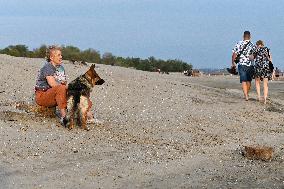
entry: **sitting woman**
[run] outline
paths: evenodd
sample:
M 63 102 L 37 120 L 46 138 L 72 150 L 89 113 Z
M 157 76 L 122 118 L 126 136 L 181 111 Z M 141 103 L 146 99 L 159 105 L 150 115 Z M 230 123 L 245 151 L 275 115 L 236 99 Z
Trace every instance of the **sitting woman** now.
M 61 116 L 60 123 L 65 126 L 66 122 L 65 118 L 66 114 L 67 101 L 66 96 L 67 91 L 65 70 L 62 64 L 62 58 L 61 49 L 56 46 L 50 46 L 47 51 L 47 61 L 39 71 L 36 82 L 35 91 L 35 100 L 38 105 L 47 107 L 51 107 L 58 106 L 60 110 Z
M 47 50 L 47 61 L 39 71 L 36 82 L 35 91 L 35 100 L 38 105 L 48 107 L 53 107 L 58 106 L 61 115 L 60 122 L 65 127 L 67 123 L 66 115 L 67 101 L 67 83 L 64 66 L 62 64 L 62 57 L 61 48 L 56 46 L 50 46 Z M 88 118 L 87 123 L 90 124 L 97 122 L 95 118 L 94 120 L 94 115 L 89 110 L 88 114 Z M 89 103 L 90 105 L 89 109 L 91 110 L 92 102 L 91 104 L 91 100 Z
M 255 82 L 258 98 L 259 101 L 263 101 L 262 100 L 260 93 L 260 82 L 263 80 L 264 101 L 264 104 L 266 104 L 268 95 L 268 81 L 272 79 L 272 75 L 273 69 L 270 69 L 273 67 L 272 62 L 272 58 L 271 53 L 270 53 L 268 48 L 264 46 L 264 42 L 262 40 L 258 40 L 256 43 L 257 48 L 256 49 L 254 53 L 255 65 Z

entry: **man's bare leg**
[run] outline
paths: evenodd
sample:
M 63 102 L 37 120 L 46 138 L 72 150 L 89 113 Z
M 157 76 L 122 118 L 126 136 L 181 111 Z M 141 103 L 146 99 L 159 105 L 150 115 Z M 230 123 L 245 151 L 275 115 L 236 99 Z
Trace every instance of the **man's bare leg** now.
M 247 81 L 246 84 L 247 82 L 247 94 L 248 98 L 247 101 L 249 98 L 249 94 L 251 87 L 251 81 Z
M 251 82 L 249 81 L 245 82 L 247 83 L 248 92 L 248 94 L 251 88 Z
M 249 88 L 246 81 L 243 81 L 242 83 L 242 87 L 245 99 L 248 100 L 248 90 Z

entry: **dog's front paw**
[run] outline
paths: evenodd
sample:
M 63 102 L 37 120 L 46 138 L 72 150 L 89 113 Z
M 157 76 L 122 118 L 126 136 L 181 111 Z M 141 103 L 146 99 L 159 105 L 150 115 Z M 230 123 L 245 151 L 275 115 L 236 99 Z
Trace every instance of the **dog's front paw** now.
M 60 120 L 60 124 L 65 127 L 67 127 L 68 123 L 68 119 L 66 117 L 62 117 Z
M 69 124 L 68 127 L 69 131 L 70 130 L 74 128 L 74 124 Z

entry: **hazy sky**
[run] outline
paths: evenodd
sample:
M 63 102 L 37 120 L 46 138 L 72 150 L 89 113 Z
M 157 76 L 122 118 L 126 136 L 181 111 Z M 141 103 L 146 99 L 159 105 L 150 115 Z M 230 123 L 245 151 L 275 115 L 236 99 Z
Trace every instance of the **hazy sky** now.
M 82 49 L 93 48 L 103 53 L 110 52 L 117 56 L 125 56 L 146 58 L 150 56 L 163 59 L 180 59 L 192 64 L 197 68 L 223 68 L 231 65 L 231 50 L 237 41 L 241 40 L 244 29 L 252 32 L 252 42 L 260 39 L 264 40 L 272 53 L 276 67 L 284 68 L 284 49 L 281 44 L 284 44 L 284 0 L 162 0 L 0 0 L 0 49 L 12 44 L 25 44 L 31 49 L 38 47 L 42 44 L 58 44 L 73 45 Z

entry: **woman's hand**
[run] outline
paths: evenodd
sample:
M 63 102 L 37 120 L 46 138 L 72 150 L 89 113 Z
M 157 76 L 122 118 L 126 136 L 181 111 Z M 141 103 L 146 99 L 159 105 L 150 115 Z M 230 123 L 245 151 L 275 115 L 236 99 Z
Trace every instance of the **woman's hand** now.
M 62 86 L 63 85 L 67 85 L 67 81 L 61 81 Z
M 68 88 L 67 81 L 61 81 L 61 84 L 65 86 L 67 90 Z

